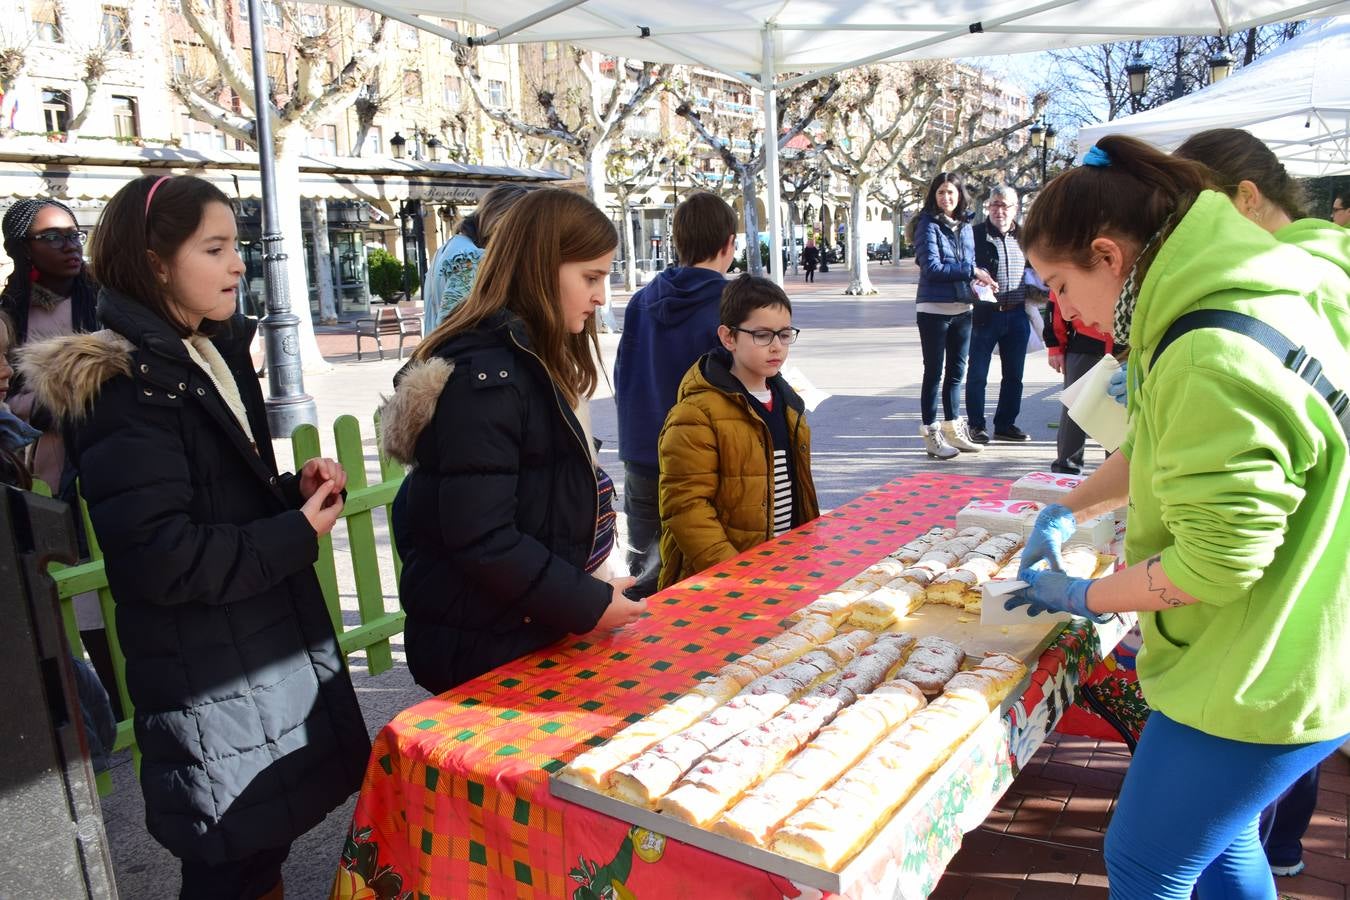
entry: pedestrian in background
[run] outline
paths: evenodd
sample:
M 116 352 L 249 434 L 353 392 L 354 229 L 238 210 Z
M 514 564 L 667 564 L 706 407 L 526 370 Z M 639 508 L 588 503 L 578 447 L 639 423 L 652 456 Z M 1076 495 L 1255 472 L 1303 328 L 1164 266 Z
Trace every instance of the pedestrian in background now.
M 991 440 L 985 417 L 987 377 L 995 347 L 999 353 L 1001 365 L 1001 381 L 997 404 L 993 417 L 993 437 L 1000 441 L 1027 442 L 1031 437 L 1016 424 L 1022 401 L 1024 367 L 1030 333 L 1025 282 L 1027 265 L 1018 241 L 1018 222 L 1019 201 L 1015 189 L 1000 184 L 991 191 L 987 219 L 973 228 L 976 265 L 997 281 L 998 286 L 992 302 L 977 300 L 973 305 L 966 401 L 970 440 L 985 445 Z
M 820 252 L 815 244 L 813 239 L 808 238 L 804 247 L 802 255 L 802 263 L 804 270 L 804 282 L 813 284 L 815 272 L 820 260 Z
M 1119 350 L 1109 330 L 1099 331 L 1081 321 L 1070 321 L 1065 319 L 1055 296 L 1051 291 L 1044 320 L 1043 334 L 1049 366 L 1063 376 L 1063 383 L 1065 390 L 1090 371 L 1103 356 Z M 1083 429 L 1068 413 L 1067 407 L 1061 404 L 1059 424 L 1056 436 L 1056 456 L 1050 467 L 1053 472 L 1068 474 L 1082 474 L 1087 436 Z
M 931 181 L 920 216 L 914 218 L 912 240 L 920 273 L 916 299 L 917 321 L 923 356 L 920 433 L 930 458 L 950 459 L 962 452 L 978 452 L 982 446 L 971 440 L 965 420 L 959 414 L 962 383 L 965 376 L 972 324 L 973 282 L 997 291 L 997 282 L 976 264 L 973 233 L 969 221 L 968 200 L 959 175 L 943 172 Z M 940 384 L 943 421 L 937 423 Z

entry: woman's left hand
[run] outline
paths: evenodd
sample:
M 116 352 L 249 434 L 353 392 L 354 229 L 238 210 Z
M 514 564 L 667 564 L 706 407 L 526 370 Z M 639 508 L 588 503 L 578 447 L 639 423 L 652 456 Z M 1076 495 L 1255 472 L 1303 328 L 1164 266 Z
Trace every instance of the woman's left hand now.
M 300 473 L 299 488 L 302 499 L 308 500 L 321 485 L 330 480 L 334 482 L 334 493 L 339 494 L 344 490 L 347 482 L 347 476 L 341 465 L 335 460 L 328 458 L 314 458 L 306 462 Z
M 1028 606 L 1028 614 L 1034 617 L 1043 612 L 1066 612 L 1076 616 L 1084 617 L 1101 624 L 1110 620 L 1111 614 L 1097 614 L 1087 607 L 1088 588 L 1093 584 L 1092 579 L 1074 578 L 1061 571 L 1037 568 L 1020 572 L 1018 577 L 1027 583 L 1027 587 L 1012 594 L 1005 602 L 1005 608 L 1011 610 L 1024 605 Z

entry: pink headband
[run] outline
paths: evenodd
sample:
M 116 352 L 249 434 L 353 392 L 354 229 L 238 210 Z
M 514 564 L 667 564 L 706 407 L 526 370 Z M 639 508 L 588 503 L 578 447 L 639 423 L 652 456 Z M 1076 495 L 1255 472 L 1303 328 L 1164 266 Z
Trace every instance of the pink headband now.
M 148 193 L 145 205 L 145 217 L 148 219 L 151 203 L 156 192 L 161 185 L 173 176 L 165 175 L 156 180 L 150 189 Z

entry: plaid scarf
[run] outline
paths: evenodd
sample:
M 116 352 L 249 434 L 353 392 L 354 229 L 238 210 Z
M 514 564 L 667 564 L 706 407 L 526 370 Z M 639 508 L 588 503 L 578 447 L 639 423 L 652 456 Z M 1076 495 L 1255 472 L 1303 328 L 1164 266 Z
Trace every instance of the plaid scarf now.
M 1151 260 L 1155 249 L 1163 235 L 1169 232 L 1173 217 L 1169 216 L 1153 234 L 1144 245 L 1127 275 L 1115 304 L 1112 330 L 1115 342 L 1123 345 L 1129 344 L 1133 317 L 1138 300 L 1143 278 L 1147 271 L 1141 273 L 1141 267 Z

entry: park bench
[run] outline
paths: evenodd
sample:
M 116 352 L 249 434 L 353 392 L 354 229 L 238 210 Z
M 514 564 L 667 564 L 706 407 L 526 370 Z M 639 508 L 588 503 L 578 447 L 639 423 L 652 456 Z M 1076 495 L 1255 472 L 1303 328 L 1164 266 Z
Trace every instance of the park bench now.
M 385 359 L 382 336 L 398 336 L 398 359 L 403 360 L 405 340 L 409 337 L 421 338 L 423 322 L 421 315 L 414 309 L 395 306 L 377 309 L 374 316 L 363 317 L 356 320 L 357 330 L 356 334 L 357 354 L 358 362 L 362 357 L 362 338 L 370 338 L 374 340 L 381 360 Z

